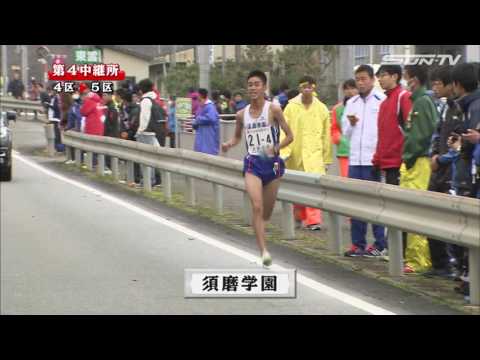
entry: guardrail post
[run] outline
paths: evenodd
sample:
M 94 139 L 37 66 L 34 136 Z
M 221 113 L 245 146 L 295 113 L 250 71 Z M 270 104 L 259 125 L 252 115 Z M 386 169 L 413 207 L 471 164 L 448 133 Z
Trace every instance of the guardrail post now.
M 165 197 L 169 202 L 172 198 L 172 186 L 171 173 L 167 171 L 163 171 L 161 172 L 163 187 L 163 192 Z
M 45 124 L 44 126 L 46 139 L 47 141 L 47 150 L 48 156 L 52 157 L 55 156 L 56 149 L 55 148 L 55 135 L 54 124 Z
M 394 228 L 388 228 L 388 243 L 389 265 L 389 274 L 392 276 L 403 276 L 403 252 L 402 235 L 402 231 L 398 229 Z
M 195 206 L 196 202 L 194 180 L 194 178 L 187 176 L 186 177 L 187 197 L 187 204 L 190 206 Z
M 282 207 L 282 217 L 283 237 L 286 239 L 295 239 L 295 224 L 293 212 L 293 204 L 285 201 L 281 201 Z
M 217 184 L 213 184 L 214 198 L 216 212 L 221 215 L 223 214 L 223 186 Z
M 93 152 L 87 152 L 86 155 L 86 159 L 87 167 L 89 171 L 93 171 Z
M 104 176 L 105 168 L 105 155 L 103 154 L 98 154 L 97 157 L 97 166 L 96 171 L 97 169 L 97 175 Z
M 75 160 L 76 166 L 80 167 L 82 164 L 82 150 L 80 149 L 75 149 Z
M 120 179 L 119 166 L 119 159 L 116 157 L 111 157 L 111 165 L 112 175 L 114 180 L 117 181 Z
M 151 176 L 152 172 L 152 168 L 149 166 L 144 165 L 142 166 L 143 180 L 143 190 L 147 192 L 151 192 L 152 190 L 152 178 Z
M 127 184 L 129 184 L 135 181 L 134 170 L 134 162 L 129 160 L 127 160 Z
M 468 248 L 469 256 L 469 264 L 468 262 L 469 269 L 468 271 L 469 275 L 470 297 L 470 305 L 480 306 L 480 248 L 476 247 L 476 248 Z
M 339 214 L 328 212 L 329 224 L 328 249 L 337 255 L 342 255 L 343 251 L 342 230 L 341 217 Z
M 67 161 L 71 161 L 72 159 L 72 154 L 73 148 L 69 146 L 65 146 L 65 150 L 66 156 Z
M 243 210 L 244 220 L 245 224 L 252 225 L 252 215 L 251 202 L 247 192 L 243 192 Z

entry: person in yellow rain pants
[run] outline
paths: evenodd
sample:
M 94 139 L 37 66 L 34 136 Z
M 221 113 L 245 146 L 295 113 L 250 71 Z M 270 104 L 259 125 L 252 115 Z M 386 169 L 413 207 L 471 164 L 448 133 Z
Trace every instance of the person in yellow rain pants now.
M 432 99 L 426 93 L 425 84 L 427 80 L 427 70 L 424 66 L 414 65 L 406 65 L 404 78 L 407 82 L 409 89 L 412 93 L 411 97 L 413 105 L 406 122 L 402 126 L 404 133 L 404 144 L 402 158 L 403 162 L 400 171 L 400 187 L 408 189 L 427 190 L 429 183 L 431 173 L 430 162 L 428 155 L 431 139 L 438 116 L 438 114 Z M 407 234 L 405 256 L 406 262 L 404 270 L 405 273 L 427 272 L 431 267 L 431 260 L 428 242 L 426 237 L 411 233 Z
M 287 169 L 302 171 L 309 173 L 326 174 L 326 166 L 332 163 L 332 148 L 330 130 L 331 126 L 330 121 L 330 114 L 325 104 L 318 100 L 315 92 L 316 84 L 315 80 L 309 76 L 304 76 L 299 82 L 299 88 L 300 94 L 289 101 L 284 111 L 285 118 L 294 135 L 294 141 L 289 145 L 281 150 L 280 155 L 286 162 Z M 302 221 L 302 225 L 311 230 L 321 230 L 322 218 L 320 209 L 318 209 L 295 205 L 294 210 L 296 220 Z M 282 132 L 282 139 L 286 135 Z

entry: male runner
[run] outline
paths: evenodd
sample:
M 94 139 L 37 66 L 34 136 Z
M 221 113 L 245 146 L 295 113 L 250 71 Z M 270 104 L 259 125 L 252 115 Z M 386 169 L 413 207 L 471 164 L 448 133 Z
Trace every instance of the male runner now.
M 247 107 L 237 112 L 235 135 L 230 141 L 222 144 L 222 151 L 226 152 L 241 141 L 243 128 L 245 128 L 245 138 L 247 150 L 247 154 L 244 160 L 244 171 L 246 190 L 250 198 L 252 206 L 252 221 L 257 241 L 261 254 L 263 266 L 270 266 L 272 262 L 271 257 L 266 248 L 265 239 L 265 223 L 270 219 L 276 199 L 279 184 L 285 170 L 285 165 L 279 154 L 280 149 L 290 144 L 293 140 L 293 134 L 286 122 L 280 107 L 265 100 L 266 85 L 267 81 L 266 76 L 262 71 L 254 70 L 247 77 L 248 92 L 251 102 Z M 287 136 L 280 144 L 280 126 Z

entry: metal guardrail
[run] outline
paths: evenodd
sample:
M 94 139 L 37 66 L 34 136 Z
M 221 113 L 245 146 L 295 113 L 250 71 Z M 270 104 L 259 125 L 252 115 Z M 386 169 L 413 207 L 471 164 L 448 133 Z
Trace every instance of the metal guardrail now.
M 403 275 L 403 266 L 402 231 L 415 233 L 467 247 L 469 251 L 470 302 L 475 305 L 480 305 L 480 200 L 418 190 L 403 189 L 397 186 L 327 175 L 322 176 L 295 171 L 287 170 L 278 193 L 278 200 L 282 202 L 283 230 L 284 237 L 290 239 L 295 238 L 293 203 L 322 209 L 329 212 L 329 249 L 339 255 L 343 254 L 340 215 L 352 217 L 373 223 L 387 225 L 389 234 L 389 273 L 393 276 Z M 195 206 L 195 195 L 194 178 L 213 183 L 215 206 L 218 213 L 223 213 L 223 186 L 241 191 L 244 195 L 244 219 L 246 223 L 251 224 L 250 202 L 246 194 L 242 170 L 243 165 L 241 161 L 180 149 L 158 147 L 120 139 L 88 135 L 70 131 L 63 134 L 63 143 L 69 147 L 74 148 L 77 165 L 81 163 L 80 151 L 88 151 L 89 167 L 92 171 L 92 153 L 98 154 L 97 174 L 104 175 L 104 155 L 112 156 L 112 171 L 115 178 L 119 179 L 118 159 L 126 160 L 128 169 L 127 180 L 133 181 L 133 163 L 143 164 L 144 190 L 151 191 L 150 175 L 153 168 L 161 169 L 162 173 L 163 190 L 167 199 L 172 197 L 171 173 L 182 175 L 186 177 L 188 204 Z
M 39 111 L 39 112 L 44 111 L 44 107 L 42 105 L 40 101 L 23 100 L 19 100 L 12 97 L 1 96 L 0 99 L 0 108 L 5 108 L 22 110 Z

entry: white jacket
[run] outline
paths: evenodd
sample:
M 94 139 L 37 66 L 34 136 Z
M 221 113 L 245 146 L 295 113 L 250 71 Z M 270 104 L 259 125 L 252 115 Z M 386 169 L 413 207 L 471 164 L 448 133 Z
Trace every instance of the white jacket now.
M 365 99 L 359 95 L 355 96 L 348 100 L 342 117 L 342 127 L 343 133 L 350 141 L 350 148 L 349 165 L 358 166 L 372 166 L 372 159 L 376 149 L 378 129 L 377 120 L 380 104 L 386 97 L 384 94 L 373 88 L 369 95 Z M 347 116 L 347 115 L 355 114 L 360 120 L 352 128 Z
M 139 128 L 138 126 L 137 134 L 144 132 L 145 132 L 145 130 L 148 126 L 150 120 L 151 114 L 152 102 L 149 100 L 144 100 L 144 98 L 148 97 L 152 99 L 153 100 L 155 100 L 157 96 L 152 90 L 151 92 L 148 92 L 142 96 L 142 98 L 140 102 L 140 109 L 141 107 L 140 113 Z

